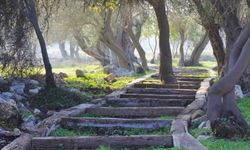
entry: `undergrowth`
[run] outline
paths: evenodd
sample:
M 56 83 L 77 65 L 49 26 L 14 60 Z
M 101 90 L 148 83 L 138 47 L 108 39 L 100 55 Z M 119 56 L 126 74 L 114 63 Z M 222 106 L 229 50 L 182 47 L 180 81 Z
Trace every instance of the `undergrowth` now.
M 88 102 L 90 101 L 90 97 L 87 96 L 79 93 L 69 91 L 69 90 L 62 88 L 51 88 L 49 89 L 45 89 L 43 90 L 38 94 L 29 98 L 28 101 L 33 108 L 37 108 L 41 110 L 46 112 L 48 110 L 59 110 L 64 108 L 68 108 L 79 104 Z

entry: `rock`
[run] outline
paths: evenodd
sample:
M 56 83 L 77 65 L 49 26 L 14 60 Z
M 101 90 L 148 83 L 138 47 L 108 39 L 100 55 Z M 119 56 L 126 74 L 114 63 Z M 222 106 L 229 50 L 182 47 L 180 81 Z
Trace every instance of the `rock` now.
M 249 92 L 245 94 L 244 95 L 245 98 L 250 98 L 250 92 Z
M 29 115 L 28 117 L 24 119 L 24 121 L 21 125 L 21 129 L 26 130 L 31 128 L 35 126 L 36 124 L 36 120 L 34 116 L 33 115 Z
M 40 116 L 41 112 L 39 109 L 35 108 L 33 112 L 34 114 L 38 116 L 39 114 Z
M 137 65 L 136 67 L 135 65 L 135 70 L 136 74 L 144 74 L 145 72 L 142 66 Z
M 14 98 L 16 101 L 21 101 L 25 99 L 26 98 L 20 95 L 16 94 L 15 93 Z
M 132 76 L 132 71 L 131 73 L 128 69 L 122 68 L 116 68 L 113 70 L 113 74 L 118 77 L 125 76 L 129 77 Z
M 25 83 L 21 81 L 17 81 L 17 79 L 15 82 L 15 79 L 12 83 L 11 88 L 10 86 L 10 91 L 18 94 L 23 95 L 24 94 L 25 84 Z
M 76 76 L 77 78 L 82 77 L 86 77 L 84 75 L 84 71 L 77 69 L 76 72 Z
M 69 76 L 65 73 L 61 72 L 58 74 L 61 78 L 67 78 Z
M 240 99 L 244 97 L 242 90 L 240 85 L 235 85 L 235 94 L 237 99 Z
M 19 123 L 21 119 L 18 111 L 17 106 L 16 106 L 9 102 L 4 101 L 0 101 L 0 122 L 3 121 L 6 123 L 12 123 L 14 125 L 18 125 L 18 123 Z
M 42 89 L 42 87 L 36 87 L 38 88 L 30 89 L 29 92 L 31 95 L 35 95 L 39 93 Z
M 192 112 L 191 118 L 192 120 L 202 116 L 206 113 L 205 112 L 199 109 L 200 110 L 196 110 L 193 114 Z
M 16 128 L 15 127 L 14 132 L 16 135 L 21 135 L 22 131 L 21 133 L 20 129 Z
M 3 78 L 0 77 L 0 86 L 8 84 L 8 81 Z
M 76 88 L 71 88 L 73 87 L 67 89 L 72 92 L 80 93 L 82 92 L 78 89 Z
M 20 113 L 23 112 L 28 112 L 29 111 L 28 108 L 22 103 L 23 102 L 17 101 L 17 107 Z
M 28 79 L 28 84 L 29 84 L 37 86 L 40 84 L 37 80 L 30 79 L 29 81 Z
M 203 122 L 208 120 L 207 115 L 203 115 L 203 116 L 197 118 L 191 121 L 193 122 L 192 123 L 191 122 L 192 126 L 197 127 Z
M 116 78 L 114 74 L 111 73 L 103 79 L 106 81 L 109 82 L 115 82 L 116 80 Z
M 203 128 L 210 129 L 211 128 L 209 119 L 208 121 L 204 121 L 197 127 L 199 128 Z
M 110 65 L 106 65 L 108 66 L 104 66 L 103 69 L 104 73 L 108 74 L 112 73 L 112 72 L 114 69 L 115 68 Z
M 0 96 L 1 98 L 6 100 L 9 99 L 13 99 L 14 98 L 14 94 L 10 92 L 4 92 L 0 94 Z
M 197 138 L 197 140 L 201 141 L 206 140 L 212 137 L 208 135 L 199 135 Z

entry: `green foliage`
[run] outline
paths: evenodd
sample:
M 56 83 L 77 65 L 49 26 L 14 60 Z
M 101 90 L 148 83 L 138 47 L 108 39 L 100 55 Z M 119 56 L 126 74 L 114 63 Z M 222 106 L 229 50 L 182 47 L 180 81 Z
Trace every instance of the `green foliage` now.
M 25 112 L 21 112 L 21 116 L 23 120 L 24 119 L 33 114 L 29 111 L 23 111 Z
M 107 75 L 108 74 L 101 73 L 97 73 L 89 74 L 91 73 L 87 73 L 84 75 L 86 76 L 81 78 L 71 77 L 65 79 L 66 82 L 68 87 L 72 87 L 77 88 L 88 93 L 90 97 L 91 96 L 93 96 L 95 98 L 101 97 L 106 95 L 112 92 L 112 91 L 124 88 L 126 85 L 135 79 L 135 77 L 118 77 L 115 82 L 108 82 L 104 79 Z
M 240 99 L 237 104 L 241 112 L 245 118 L 249 125 L 250 125 L 250 98 L 242 98 L 244 99 Z
M 219 139 L 212 138 L 202 141 L 201 142 L 202 144 L 210 150 L 249 150 L 250 144 L 250 142 L 246 140 L 246 141 L 238 139 L 239 140 L 233 140 Z
M 236 150 L 234 149 L 241 150 L 248 150 L 250 146 L 250 144 L 249 140 L 239 139 L 235 139 L 231 140 L 227 139 L 220 139 L 212 137 L 206 140 L 201 141 L 202 144 L 210 150 Z M 241 112 L 245 118 L 249 125 L 250 125 L 250 99 L 245 98 L 238 100 L 237 104 Z M 203 133 L 208 134 L 212 134 L 212 131 L 209 129 L 202 129 L 192 128 L 188 131 L 195 137 L 199 137 L 198 136 Z
M 51 88 L 49 89 L 45 89 L 43 90 L 38 94 L 28 99 L 28 100 L 32 107 L 37 108 L 43 111 L 52 110 L 59 110 L 65 108 L 71 107 L 79 104 L 89 102 L 90 100 L 90 98 L 85 95 L 79 94 L 81 93 L 72 92 L 62 88 Z
M 164 127 L 155 129 L 151 129 L 129 128 L 115 127 L 107 128 L 89 127 L 81 127 L 83 128 L 75 129 L 59 128 L 51 132 L 50 136 L 100 136 L 104 135 L 108 136 L 115 135 L 125 136 L 132 135 L 143 135 L 154 134 L 161 135 L 168 134 L 170 131 L 170 127 Z

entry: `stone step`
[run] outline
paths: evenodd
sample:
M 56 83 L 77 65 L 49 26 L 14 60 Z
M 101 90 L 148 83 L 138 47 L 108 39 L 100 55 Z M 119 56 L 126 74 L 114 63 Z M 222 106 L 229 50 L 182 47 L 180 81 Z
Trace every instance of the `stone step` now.
M 165 94 L 167 95 L 151 94 L 145 94 L 129 93 L 124 93 L 126 94 L 122 94 L 121 93 L 120 98 L 153 98 L 157 99 L 155 98 L 160 99 L 194 99 L 195 97 L 195 95 L 184 95 L 172 94 L 174 95 L 170 94 L 169 95 Z
M 105 146 L 115 148 L 133 148 L 154 147 L 162 147 L 160 146 L 169 147 L 173 147 L 173 139 L 171 135 L 140 135 L 136 136 L 91 136 L 69 137 L 34 137 L 32 140 L 32 150 L 53 150 L 62 149 L 66 150 L 87 149 L 93 149 L 97 148 L 102 145 L 103 146 Z
M 171 116 L 175 116 L 182 112 L 184 108 L 185 107 L 97 107 L 95 108 L 90 108 L 86 109 L 86 113 L 91 113 L 102 116 L 124 118 L 132 118 L 149 117 L 153 117 L 164 116 L 168 115 Z
M 145 88 L 147 89 L 141 88 L 127 88 L 126 92 L 129 93 L 138 93 L 153 94 L 175 94 L 190 95 L 195 95 L 197 90 L 191 89 L 174 89 L 158 88 Z
M 160 119 L 136 119 L 116 118 L 100 118 L 80 117 L 64 117 L 63 119 L 62 117 L 60 124 L 65 127 L 76 128 L 89 126 L 92 127 L 115 127 L 134 128 L 143 128 L 147 129 L 158 128 L 167 126 L 171 126 L 172 120 L 170 119 L 164 119 L 166 120 Z
M 193 99 L 162 99 L 144 98 L 110 98 L 106 100 L 106 102 L 107 106 L 122 107 L 152 107 L 171 106 L 183 107 L 188 105 L 189 104 L 195 100 Z
M 138 83 L 140 84 L 136 84 L 132 87 L 137 88 L 167 88 L 182 89 L 197 89 L 201 86 L 198 84 L 179 84 L 181 83 L 177 84 L 169 84 L 165 85 L 161 84 L 142 84 Z

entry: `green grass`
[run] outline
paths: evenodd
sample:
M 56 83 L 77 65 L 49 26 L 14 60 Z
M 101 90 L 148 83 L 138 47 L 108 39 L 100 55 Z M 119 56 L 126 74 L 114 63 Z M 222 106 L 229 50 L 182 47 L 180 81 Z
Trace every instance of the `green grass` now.
M 108 128 L 88 127 L 84 127 L 77 129 L 69 129 L 60 127 L 55 130 L 51 132 L 50 136 L 90 136 L 106 136 L 117 135 L 121 136 L 138 135 L 146 135 L 150 134 L 157 135 L 165 135 L 169 133 L 170 131 L 170 127 L 164 127 L 155 129 L 151 129 L 129 128 L 116 127 Z
M 241 112 L 245 118 L 249 125 L 250 125 L 250 98 L 242 98 L 244 99 L 240 99 L 237 104 Z
M 230 140 L 228 139 L 220 139 L 213 137 L 206 140 L 201 141 L 202 144 L 210 150 L 249 150 L 250 148 L 250 142 L 249 140 L 239 139 Z M 245 118 L 249 125 L 250 125 L 250 99 L 244 98 L 245 99 L 240 99 L 237 104 L 241 112 Z M 202 133 L 212 133 L 211 130 L 207 129 L 203 129 L 191 128 L 189 132 L 195 137 L 196 137 Z
M 102 65 L 96 64 L 91 64 L 93 65 L 87 64 L 80 64 L 82 65 L 77 64 L 79 65 L 64 66 L 66 65 L 62 66 L 57 66 L 52 68 L 53 72 L 58 73 L 62 72 L 67 74 L 69 76 L 75 77 L 75 75 L 76 77 L 75 72 L 77 69 L 82 70 L 86 70 L 88 72 L 97 71 L 95 70 L 101 71 L 103 70 L 101 66 Z M 43 71 L 44 73 L 44 70 Z
M 144 76 L 145 74 L 149 74 L 154 72 L 152 71 L 146 71 L 146 73 L 144 74 L 136 75 L 129 77 L 117 77 L 115 82 L 107 82 L 104 78 L 108 75 L 106 74 L 101 72 L 97 73 L 87 73 L 86 72 L 85 77 L 80 78 L 72 77 L 65 78 L 65 80 L 67 84 L 68 87 L 73 87 L 81 90 L 82 91 L 87 93 L 94 98 L 97 98 L 102 97 L 112 92 L 112 91 L 121 89 L 125 87 L 131 82 L 137 78 Z
M 79 104 L 88 102 L 90 101 L 90 97 L 87 96 L 79 93 L 69 91 L 65 89 L 61 88 L 52 88 L 50 89 L 45 89 L 43 90 L 38 94 L 28 99 L 28 101 L 33 108 L 37 108 L 41 110 L 46 112 L 48 110 L 59 110 L 64 108 L 68 108 Z

